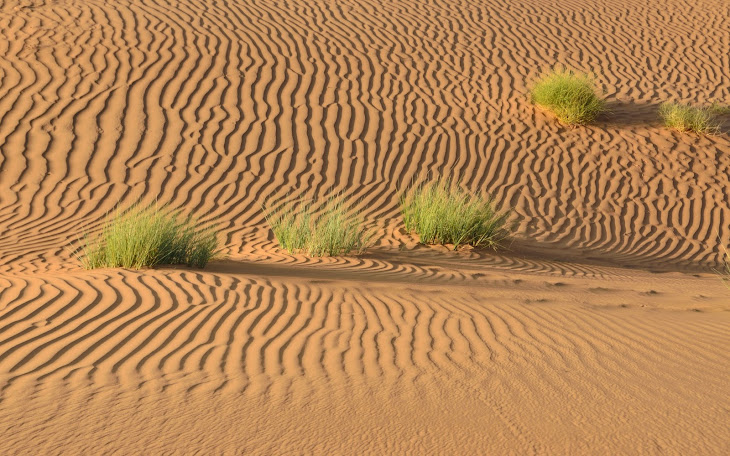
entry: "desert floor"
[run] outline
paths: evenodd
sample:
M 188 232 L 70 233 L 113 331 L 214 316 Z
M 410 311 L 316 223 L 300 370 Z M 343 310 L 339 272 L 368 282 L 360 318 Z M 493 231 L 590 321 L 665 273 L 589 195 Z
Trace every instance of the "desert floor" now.
M 670 132 L 661 126 L 655 110 L 662 101 L 730 104 L 730 6 L 725 0 L 516 0 L 0 0 L 0 454 L 283 454 L 730 454 L 730 292 L 714 274 L 730 241 L 730 117 L 722 134 L 704 137 Z M 108 211 L 137 201 L 165 203 L 219 225 L 225 258 L 203 269 L 83 270 L 72 252 L 85 232 L 98 230 Z M 512 209 L 518 232 L 508 252 L 421 247 L 403 228 L 397 202 L 407 185 L 433 177 L 450 177 Z M 286 196 L 320 201 L 340 193 L 355 205 L 378 240 L 363 256 L 313 259 L 280 250 L 261 212 L 262 202 Z M 529 103 L 528 90 L 540 71 L 558 64 L 594 73 L 612 111 L 587 128 L 565 128 Z

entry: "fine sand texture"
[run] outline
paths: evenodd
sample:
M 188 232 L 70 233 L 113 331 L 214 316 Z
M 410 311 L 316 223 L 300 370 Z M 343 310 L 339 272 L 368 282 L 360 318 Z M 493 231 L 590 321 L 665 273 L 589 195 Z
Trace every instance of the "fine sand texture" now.
M 714 274 L 730 241 L 730 114 L 717 136 L 699 136 L 668 131 L 656 113 L 662 101 L 730 105 L 730 6 L 726 0 L 420 0 L 0 0 L 0 454 L 730 454 L 730 292 Z M 83 270 L 73 253 L 84 233 L 98 231 L 108 211 L 138 202 L 159 202 L 218 225 L 224 257 L 202 270 L 184 268 Z M 420 246 L 403 228 L 398 203 L 407 186 L 444 176 L 513 209 L 516 237 L 505 253 Z M 363 256 L 311 259 L 281 251 L 261 209 L 266 201 L 295 197 L 321 202 L 340 194 L 359 211 L 377 241 Z M 567 128 L 529 103 L 529 87 L 541 72 L 557 64 L 593 73 L 610 110 L 587 127 Z

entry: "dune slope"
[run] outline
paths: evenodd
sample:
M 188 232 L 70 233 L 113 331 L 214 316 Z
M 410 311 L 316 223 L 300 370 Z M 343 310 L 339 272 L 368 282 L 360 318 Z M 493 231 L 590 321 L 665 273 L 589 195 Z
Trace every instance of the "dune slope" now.
M 207 452 L 305 452 L 588 453 L 728 454 L 730 294 L 710 272 L 730 242 L 730 136 L 683 136 L 660 127 L 656 110 L 661 101 L 730 104 L 730 7 L 723 1 L 430 0 L 426 1 L 326 0 L 0 0 L 0 424 L 4 453 Z M 97 229 L 110 209 L 139 201 L 163 203 L 218 223 L 227 259 L 204 270 L 82 271 L 72 252 L 82 234 Z M 420 249 L 402 228 L 397 200 L 409 183 L 445 175 L 514 209 L 519 234 L 509 254 Z M 362 259 L 309 260 L 280 253 L 260 209 L 271 198 L 324 198 L 337 192 L 352 201 L 378 236 L 377 246 Z M 529 104 L 528 88 L 540 71 L 558 64 L 594 73 L 611 109 L 592 126 L 565 128 Z
M 549 275 L 482 266 L 477 271 L 452 269 L 447 262 L 428 270 L 414 262 L 401 272 L 382 259 L 383 270 L 343 268 L 336 264 L 309 266 L 219 264 L 210 271 L 100 272 L 63 275 L 59 277 L 6 279 L 0 343 L 1 426 L 9 431 L 3 446 L 20 451 L 31 441 L 33 449 L 48 452 L 147 452 L 178 451 L 280 453 L 446 452 L 453 454 L 516 453 L 579 454 L 606 451 L 620 453 L 721 454 L 729 451 L 725 416 L 728 409 L 730 310 L 716 278 L 690 279 L 678 274 L 621 276 L 606 269 L 600 277 Z
M 97 227 L 105 212 L 118 204 L 155 199 L 222 222 L 229 254 L 236 256 L 273 247 L 259 208 L 263 200 L 280 195 L 319 197 L 338 191 L 359 202 L 369 222 L 382 229 L 387 245 L 399 245 L 397 199 L 405 184 L 432 176 L 458 177 L 471 190 L 493 193 L 502 204 L 515 207 L 526 243 L 569 249 L 571 257 L 598 256 L 625 264 L 713 265 L 718 259 L 718 239 L 728 245 L 728 135 L 704 138 L 669 133 L 657 125 L 656 104 L 669 99 L 698 103 L 730 103 L 728 56 L 730 32 L 722 25 L 729 11 L 725 2 L 630 2 L 510 2 L 441 0 L 428 2 L 322 2 L 116 1 L 19 1 L 1 3 L 0 94 L 0 230 L 3 234 L 0 262 L 32 271 L 54 269 L 58 258 L 69 258 L 59 246 L 88 228 Z M 540 70 L 557 64 L 595 72 L 614 113 L 590 128 L 565 129 L 529 105 L 526 91 Z

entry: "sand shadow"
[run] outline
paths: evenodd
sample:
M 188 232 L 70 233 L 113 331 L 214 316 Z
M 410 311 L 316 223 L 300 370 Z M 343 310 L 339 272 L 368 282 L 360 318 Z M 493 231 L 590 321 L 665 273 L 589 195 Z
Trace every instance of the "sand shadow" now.
M 488 249 L 469 249 L 454 251 L 444 247 L 419 245 L 407 248 L 373 247 L 358 256 L 311 258 L 300 255 L 256 260 L 234 259 L 223 259 L 211 262 L 205 269 L 206 273 L 237 274 L 251 276 L 265 276 L 272 279 L 298 279 L 325 283 L 335 281 L 392 284 L 467 285 L 495 271 L 524 273 L 542 276 L 601 277 L 613 274 L 619 269 L 639 271 L 656 274 L 675 273 L 696 275 L 711 272 L 705 265 L 653 264 L 631 256 L 581 249 L 566 249 L 515 240 L 507 249 L 496 252 Z
M 604 127 L 651 127 L 664 128 L 662 120 L 658 110 L 663 102 L 642 103 L 617 101 L 606 101 L 606 111 L 599 115 L 596 119 L 595 124 Z M 725 112 L 719 112 L 713 113 L 714 118 L 720 129 L 715 133 L 721 135 L 730 133 L 730 109 Z
M 595 124 L 610 127 L 635 127 L 639 126 L 650 127 L 661 126 L 662 122 L 659 113 L 660 102 L 654 103 L 644 103 L 613 101 L 606 101 L 606 111 L 597 117 Z
M 719 125 L 719 130 L 718 134 L 723 134 L 727 135 L 730 134 L 730 110 L 726 111 L 728 112 L 715 113 L 715 119 Z

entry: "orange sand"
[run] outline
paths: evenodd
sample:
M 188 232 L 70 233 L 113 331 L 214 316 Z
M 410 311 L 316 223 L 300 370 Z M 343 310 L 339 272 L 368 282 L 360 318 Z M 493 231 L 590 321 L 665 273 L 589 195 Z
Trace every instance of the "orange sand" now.
M 699 137 L 669 132 L 659 125 L 655 108 L 662 101 L 730 104 L 730 8 L 721 0 L 518 1 L 228 0 L 0 0 L 0 454 L 316 453 L 321 454 L 730 454 L 730 293 L 712 273 L 730 242 L 730 135 Z M 71 252 L 84 231 L 97 229 L 108 210 L 140 200 L 162 202 L 219 223 L 226 259 L 201 271 L 184 269 L 83 271 Z M 406 184 L 430 176 L 450 176 L 514 209 L 519 233 L 509 253 L 499 254 L 420 247 L 403 231 L 397 201 Z M 378 234 L 378 243 L 361 258 L 309 259 L 280 252 L 261 212 L 262 201 L 286 195 L 321 199 L 343 192 Z M 528 88 L 540 71 L 557 63 L 595 73 L 612 110 L 590 127 L 567 129 L 528 103 Z

